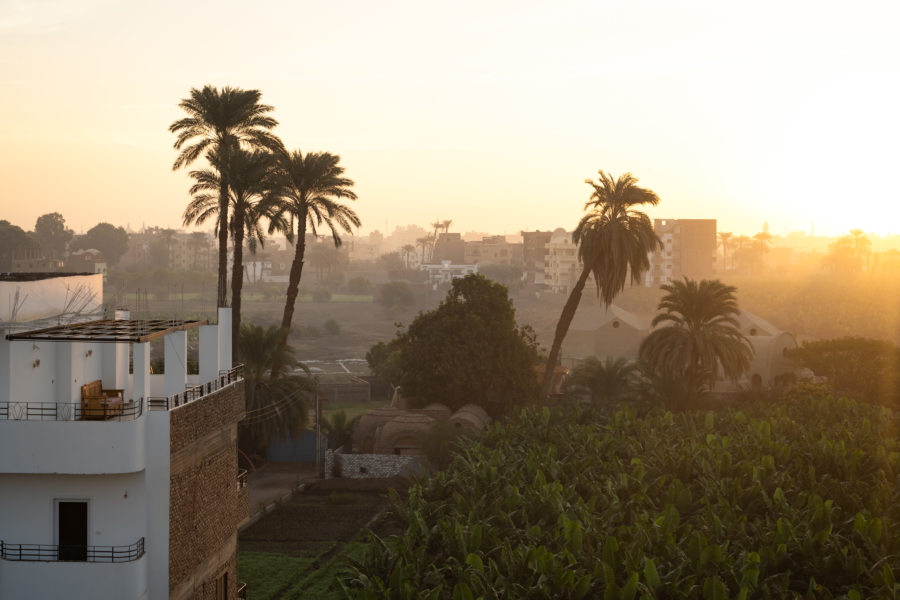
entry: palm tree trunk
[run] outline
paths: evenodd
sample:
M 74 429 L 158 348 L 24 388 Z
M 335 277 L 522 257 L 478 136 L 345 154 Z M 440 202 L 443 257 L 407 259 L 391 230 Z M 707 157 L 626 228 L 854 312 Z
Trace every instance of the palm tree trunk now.
M 218 233 L 219 253 L 217 292 L 217 307 L 227 307 L 227 258 L 228 230 L 227 226 L 228 220 L 228 185 L 224 173 L 220 173 L 219 210 L 219 229 Z
M 298 229 L 295 247 L 295 255 L 291 266 L 281 329 L 286 331 L 290 330 L 303 269 L 305 249 L 306 215 L 298 215 Z M 277 377 L 282 366 L 281 362 L 276 359 L 273 363 L 271 373 L 272 380 Z M 287 344 L 287 332 L 282 338 L 280 344 L 282 348 Z
M 551 390 L 554 370 L 559 358 L 562 343 L 567 333 L 569 327 L 575 315 L 584 288 L 591 271 L 586 265 L 575 284 L 563 309 L 556 328 L 555 334 L 546 365 L 541 388 L 540 400 L 545 401 L 549 398 Z
M 241 311 L 241 296 L 243 280 L 243 253 L 244 221 L 243 214 L 237 212 L 234 216 L 234 258 L 232 268 L 232 363 L 236 363 L 239 358 L 238 353 L 238 345 L 240 337 Z

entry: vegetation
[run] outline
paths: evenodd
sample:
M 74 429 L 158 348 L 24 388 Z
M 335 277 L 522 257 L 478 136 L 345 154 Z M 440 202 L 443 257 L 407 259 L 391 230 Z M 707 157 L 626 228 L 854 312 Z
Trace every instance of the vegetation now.
M 281 343 L 286 332 L 277 327 L 264 328 L 244 323 L 240 330 L 240 354 L 245 357 L 244 369 L 247 416 L 240 422 L 241 444 L 247 451 L 262 451 L 272 441 L 288 436 L 295 437 L 301 433 L 306 424 L 308 409 L 308 396 L 314 389 L 314 384 L 308 376 L 294 374 L 295 368 L 306 369 L 295 360 L 292 347 Z M 283 366 L 273 375 L 271 366 L 277 362 Z
M 281 223 L 280 227 L 294 243 L 295 251 L 290 270 L 281 328 L 286 332 L 290 330 L 293 318 L 295 304 L 301 280 L 308 232 L 314 235 L 323 227 L 330 231 L 335 248 L 342 244 L 340 232 L 352 233 L 353 228 L 361 226 L 361 221 L 354 211 L 338 200 L 357 200 L 357 195 L 351 189 L 355 182 L 344 176 L 344 168 L 339 165 L 340 157 L 327 152 L 309 152 L 305 155 L 298 150 L 291 153 L 284 151 L 278 154 L 278 205 L 277 212 Z
M 34 231 L 34 237 L 38 240 L 44 257 L 61 259 L 65 254 L 68 245 L 74 236 L 74 232 L 66 227 L 64 217 L 59 213 L 55 212 L 39 216 L 36 221 Z
M 537 360 L 537 348 L 533 333 L 528 327 L 518 327 L 515 321 L 515 311 L 504 287 L 479 275 L 470 275 L 454 280 L 446 297 L 436 310 L 418 314 L 406 331 L 400 331 L 392 342 L 372 349 L 367 357 L 376 360 L 396 360 L 398 380 L 404 396 L 422 406 L 432 403 L 442 403 L 454 410 L 470 403 L 477 404 L 495 418 L 535 398 L 537 389 L 534 367 Z
M 408 503 L 394 505 L 403 533 L 383 540 L 373 536 L 354 573 L 343 580 L 350 598 L 744 598 L 891 598 L 900 593 L 900 493 L 895 480 L 900 464 L 896 415 L 885 409 L 827 396 L 802 394 L 779 404 L 763 403 L 705 413 L 692 411 L 675 414 L 657 410 L 642 416 L 629 406 L 616 411 L 528 411 L 511 423 L 495 425 L 482 439 L 455 457 L 450 469 L 435 474 L 410 490 Z
M 833 389 L 861 400 L 870 400 L 896 409 L 900 408 L 900 348 L 889 342 L 871 339 L 847 337 L 813 342 L 806 342 L 800 347 L 789 351 L 788 355 L 818 375 L 827 377 L 829 387 Z
M 244 90 L 227 86 L 221 89 L 208 85 L 200 89 L 192 88 L 189 97 L 182 100 L 178 105 L 189 115 L 170 124 L 169 131 L 177 135 L 174 148 L 180 151 L 173 165 L 173 170 L 189 165 L 205 152 L 213 151 L 213 156 L 224 157 L 236 149 L 250 149 L 276 151 L 283 148 L 283 143 L 270 131 L 277 125 L 277 121 L 267 114 L 273 110 L 272 106 L 260 104 L 261 93 L 257 90 Z M 228 199 L 229 173 L 213 163 L 212 167 L 219 172 L 218 217 L 216 229 L 219 247 L 217 306 L 226 306 L 227 285 Z
M 618 402 L 635 396 L 641 379 L 641 370 L 639 364 L 621 357 L 617 358 L 608 357 L 602 362 L 595 357 L 590 357 L 574 368 L 568 382 L 570 389 L 581 387 L 589 391 L 593 403 L 604 402 Z
M 652 373 L 664 379 L 671 387 L 668 393 L 670 402 L 684 406 L 694 406 L 700 394 L 711 389 L 717 379 L 720 368 L 729 379 L 736 381 L 749 366 L 754 353 L 748 340 L 740 332 L 737 318 L 739 311 L 735 295 L 736 289 L 717 280 L 703 280 L 699 282 L 686 278 L 661 287 L 666 292 L 659 304 L 660 313 L 651 321 L 655 329 L 641 342 L 640 357 Z M 660 323 L 667 326 L 656 328 Z
M 234 347 L 240 348 L 238 341 L 241 322 L 241 298 L 244 275 L 243 248 L 246 234 L 251 252 L 264 243 L 264 239 L 261 222 L 264 217 L 269 216 L 267 200 L 273 186 L 273 176 L 274 158 L 270 153 L 258 151 L 250 152 L 237 148 L 222 156 L 215 150 L 209 152 L 209 159 L 214 168 L 190 172 L 195 182 L 190 191 L 194 198 L 183 213 L 183 222 L 199 224 L 216 215 L 218 224 L 226 224 L 231 235 L 233 252 L 231 284 L 232 290 L 232 331 Z M 221 198 L 218 193 L 222 188 L 223 172 L 228 174 L 226 209 L 230 208 L 230 218 L 225 214 L 220 216 Z M 244 360 L 239 354 L 237 360 Z
M 108 223 L 100 223 L 87 231 L 84 235 L 77 238 L 69 244 L 69 251 L 96 249 L 102 253 L 107 265 L 116 265 L 128 248 L 128 233 L 121 227 L 116 227 Z
M 378 287 L 376 298 L 378 303 L 385 308 L 388 312 L 400 309 L 406 309 L 412 306 L 414 302 L 414 295 L 412 290 L 408 284 L 398 281 L 390 281 Z
M 39 247 L 38 242 L 19 227 L 6 220 L 0 220 L 0 270 L 8 272 L 12 269 L 12 261 L 20 256 L 21 253 L 30 249 L 35 249 Z
M 584 208 L 590 211 L 583 216 L 573 233 L 573 241 L 578 247 L 578 257 L 583 269 L 569 296 L 560 316 L 548 357 L 541 387 L 541 397 L 546 398 L 550 394 L 554 370 L 558 362 L 562 343 L 577 309 L 587 279 L 593 274 L 599 296 L 607 306 L 623 290 L 627 280 L 637 283 L 649 268 L 649 254 L 662 246 L 653 230 L 652 223 L 644 212 L 635 210 L 635 206 L 647 204 L 654 206 L 659 202 L 658 196 L 650 190 L 637 186 L 637 179 L 628 172 L 616 179 L 601 170 L 598 182 L 586 181 L 594 190 Z

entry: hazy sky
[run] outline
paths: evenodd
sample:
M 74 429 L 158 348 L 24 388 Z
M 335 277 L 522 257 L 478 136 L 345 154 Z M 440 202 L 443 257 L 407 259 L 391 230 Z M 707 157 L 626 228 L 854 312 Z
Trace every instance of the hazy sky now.
M 453 229 L 512 233 L 524 228 L 574 227 L 589 193 L 583 181 L 602 169 L 618 174 L 629 170 L 663 199 L 652 217 L 718 218 L 720 229 L 753 234 L 768 220 L 774 233 L 814 226 L 816 233 L 839 234 L 857 226 L 876 233 L 900 232 L 900 207 L 895 174 L 900 164 L 900 2 L 600 2 L 451 1 L 257 2 L 118 2 L 98 0 L 0 0 L 0 185 L 3 217 L 29 230 L 39 214 L 58 210 L 77 231 L 105 220 L 117 224 L 179 226 L 189 184 L 187 173 L 170 171 L 175 153 L 167 126 L 182 115 L 176 104 L 192 88 L 208 84 L 260 89 L 280 122 L 277 132 L 289 148 L 336 152 L 356 184 L 364 231 L 453 218 Z

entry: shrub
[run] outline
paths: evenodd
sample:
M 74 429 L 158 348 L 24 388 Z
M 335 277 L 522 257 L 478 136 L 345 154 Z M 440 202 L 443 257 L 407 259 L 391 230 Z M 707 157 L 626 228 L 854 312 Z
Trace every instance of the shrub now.
M 339 323 L 333 319 L 329 319 L 324 322 L 323 329 L 330 335 L 338 335 L 341 330 Z
M 363 277 L 356 277 L 348 281 L 347 285 L 347 289 L 350 294 L 361 295 L 366 295 L 371 293 L 373 288 L 371 281 Z
M 323 287 L 317 287 L 312 291 L 311 296 L 313 301 L 318 302 L 328 302 L 331 298 L 331 292 L 327 289 Z

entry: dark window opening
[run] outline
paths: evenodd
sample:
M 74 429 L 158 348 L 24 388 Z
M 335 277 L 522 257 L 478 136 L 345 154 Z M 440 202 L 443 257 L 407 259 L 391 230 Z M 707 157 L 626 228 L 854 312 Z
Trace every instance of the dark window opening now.
M 58 506 L 58 560 L 65 561 L 87 561 L 87 502 L 67 502 L 59 501 Z

